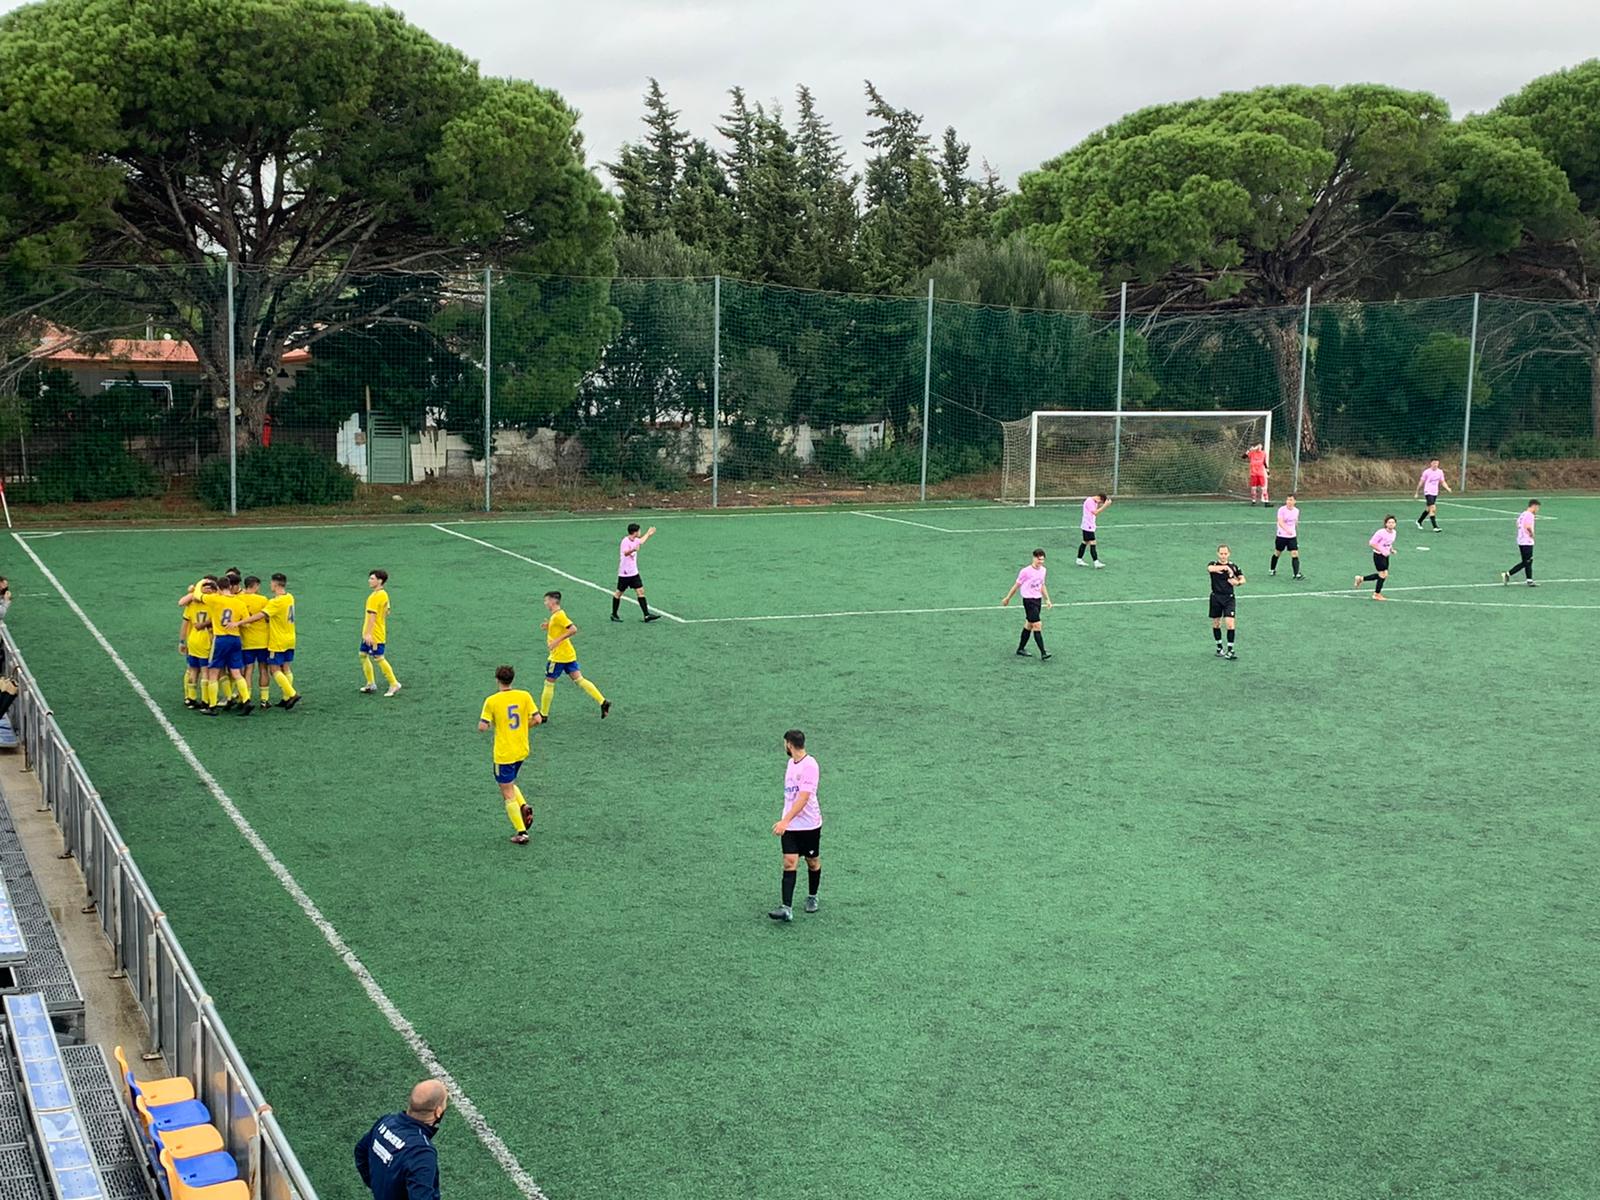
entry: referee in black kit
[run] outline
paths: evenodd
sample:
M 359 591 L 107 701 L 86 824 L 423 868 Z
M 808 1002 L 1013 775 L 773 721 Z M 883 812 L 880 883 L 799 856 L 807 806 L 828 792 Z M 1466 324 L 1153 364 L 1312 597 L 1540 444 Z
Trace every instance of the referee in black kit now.
M 1235 588 L 1246 582 L 1242 569 L 1230 561 L 1230 549 L 1225 543 L 1217 547 L 1217 558 L 1208 565 L 1211 587 L 1209 602 L 1209 609 L 1214 640 L 1216 644 L 1216 655 L 1220 658 L 1231 660 L 1237 657 L 1234 650 L 1235 632 Z M 1225 621 L 1226 627 L 1226 648 L 1223 642 L 1223 627 Z

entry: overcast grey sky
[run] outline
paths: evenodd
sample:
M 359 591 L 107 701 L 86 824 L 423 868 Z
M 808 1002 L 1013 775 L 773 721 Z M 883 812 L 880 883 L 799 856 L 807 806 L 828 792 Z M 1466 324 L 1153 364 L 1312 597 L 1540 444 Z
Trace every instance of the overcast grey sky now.
M 590 162 L 608 161 L 622 141 L 637 137 L 645 78 L 657 76 L 691 132 L 709 136 L 731 85 L 742 84 L 753 100 L 780 100 L 792 112 L 794 86 L 806 82 L 858 163 L 864 129 L 862 80 L 870 77 L 893 104 L 921 113 L 935 137 L 949 123 L 1008 181 L 1128 111 L 1152 103 L 1282 82 L 1333 83 L 1377 81 L 1440 94 L 1458 114 L 1484 109 L 1535 76 L 1600 54 L 1600 0 L 1039 0 L 812 0 L 807 5 L 720 0 L 400 0 L 397 6 L 416 24 L 474 57 L 488 73 L 524 77 L 557 89 L 579 110 Z

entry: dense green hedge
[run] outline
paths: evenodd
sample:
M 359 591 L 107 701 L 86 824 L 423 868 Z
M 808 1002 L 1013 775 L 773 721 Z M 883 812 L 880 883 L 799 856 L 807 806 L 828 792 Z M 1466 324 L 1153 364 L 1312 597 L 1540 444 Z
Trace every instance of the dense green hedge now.
M 252 448 L 238 456 L 238 506 L 240 510 L 278 505 L 324 505 L 341 503 L 354 499 L 357 477 L 328 456 L 302 444 L 282 443 L 267 447 Z M 225 511 L 229 508 L 229 467 L 226 457 L 206 463 L 197 474 L 196 493 L 199 499 L 210 507 Z

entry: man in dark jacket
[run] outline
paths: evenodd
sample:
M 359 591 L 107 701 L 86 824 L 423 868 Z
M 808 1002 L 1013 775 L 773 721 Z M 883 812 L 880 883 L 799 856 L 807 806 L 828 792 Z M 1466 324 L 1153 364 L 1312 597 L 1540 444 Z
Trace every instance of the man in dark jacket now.
M 356 1169 L 376 1200 L 439 1200 L 440 1186 L 437 1152 L 432 1141 L 448 1104 L 445 1085 L 431 1078 L 418 1083 L 412 1090 L 406 1111 L 382 1117 L 354 1146 Z

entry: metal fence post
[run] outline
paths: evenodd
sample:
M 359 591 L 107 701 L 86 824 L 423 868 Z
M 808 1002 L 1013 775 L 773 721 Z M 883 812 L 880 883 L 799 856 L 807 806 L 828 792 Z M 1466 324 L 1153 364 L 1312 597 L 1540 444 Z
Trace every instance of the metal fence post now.
M 1458 491 L 1462 492 L 1466 490 L 1468 454 L 1470 435 L 1470 423 L 1475 377 L 1475 366 L 1476 344 L 1479 319 L 1480 293 L 1474 292 L 1473 299 L 1465 405 L 1464 411 L 1462 451 Z
M 711 433 L 711 464 L 712 508 L 718 507 L 719 499 L 719 469 L 720 379 L 721 356 L 720 349 L 720 308 L 721 276 L 716 274 L 713 283 L 713 359 Z
M 484 272 L 484 316 L 485 320 L 484 339 L 484 508 L 485 513 L 492 511 L 492 268 L 486 268 Z
M 1292 490 L 1298 493 L 1300 478 L 1301 443 L 1304 431 L 1309 342 L 1309 328 L 1312 292 L 1308 285 L 1305 297 L 1298 393 L 1297 419 L 1293 437 L 1293 473 Z M 1265 447 L 1270 457 L 1270 446 Z
M 237 337 L 235 303 L 235 265 L 230 256 L 226 264 L 227 335 L 228 339 L 227 360 L 228 379 L 229 481 L 229 516 L 237 516 L 237 434 L 236 353 Z
M 1120 306 L 1115 407 L 1114 438 L 1111 492 L 1114 497 L 1120 493 L 1120 441 L 1124 400 L 1125 344 L 1127 309 L 1127 283 L 1123 282 L 1120 291 Z
M 920 501 L 925 503 L 927 498 L 927 488 L 931 386 L 931 355 L 933 339 L 934 301 L 934 281 L 931 277 L 928 282 L 923 395 L 921 473 Z

